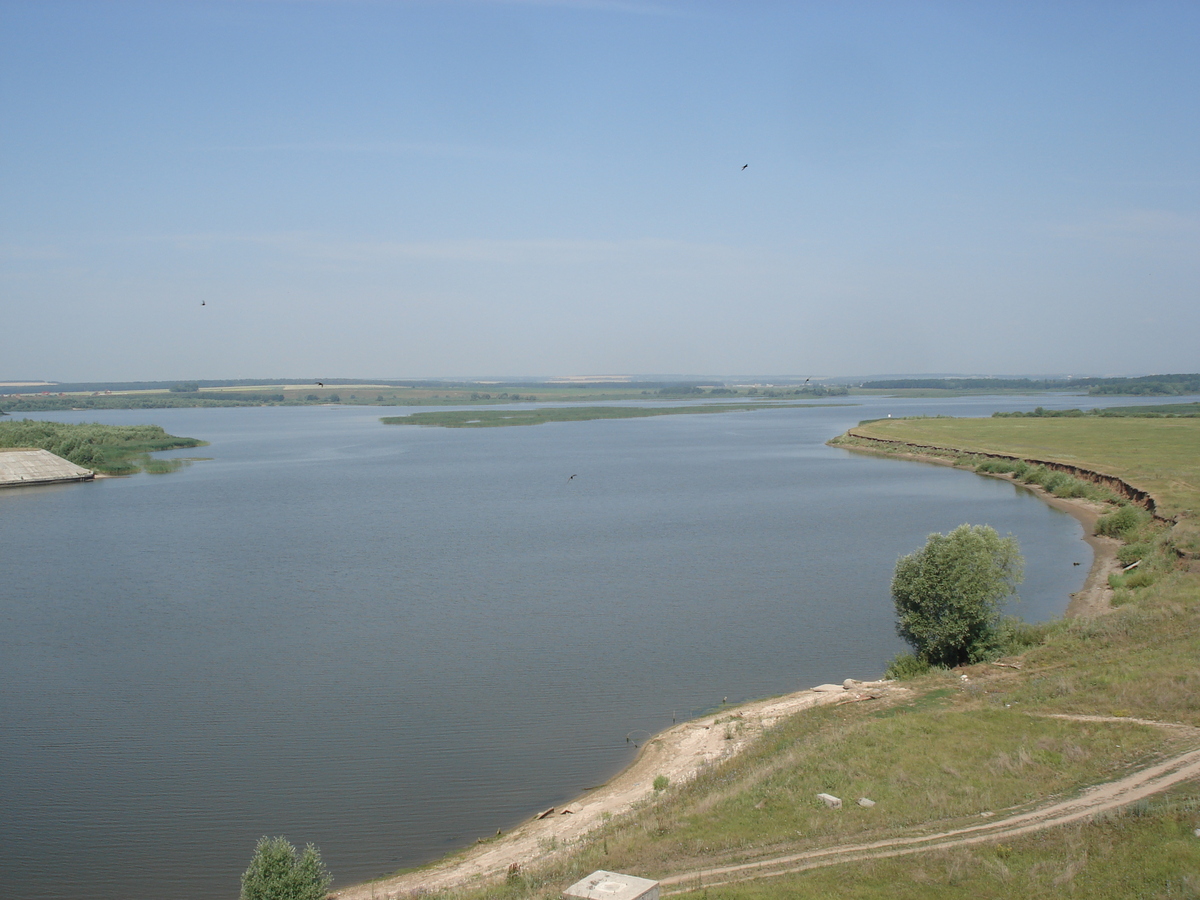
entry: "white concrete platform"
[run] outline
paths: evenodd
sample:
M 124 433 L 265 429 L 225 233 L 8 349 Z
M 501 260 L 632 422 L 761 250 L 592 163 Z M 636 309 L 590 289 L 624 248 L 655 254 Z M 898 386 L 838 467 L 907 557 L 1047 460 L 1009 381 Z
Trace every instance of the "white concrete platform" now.
M 0 448 L 0 487 L 58 483 L 88 480 L 94 478 L 94 472 L 74 464 L 48 451 L 40 449 L 10 449 Z
M 648 879 L 601 870 L 598 870 L 570 887 L 561 895 L 566 900 L 659 900 L 659 883 Z

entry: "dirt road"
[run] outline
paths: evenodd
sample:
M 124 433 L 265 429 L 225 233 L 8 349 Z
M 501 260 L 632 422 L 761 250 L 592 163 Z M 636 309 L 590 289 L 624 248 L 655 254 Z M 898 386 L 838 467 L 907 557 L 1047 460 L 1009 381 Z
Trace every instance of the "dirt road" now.
M 1200 747 L 1132 773 L 1120 779 L 1089 788 L 1077 797 L 1051 803 L 1000 819 L 989 819 L 981 824 L 930 834 L 851 845 L 841 845 L 669 877 L 661 880 L 665 895 L 680 893 L 702 886 L 706 888 L 866 859 L 892 857 L 997 841 L 1094 817 L 1151 796 L 1179 783 L 1200 778 Z M 1166 723 L 1110 717 L 1065 715 L 1055 717 L 1095 722 L 1135 722 L 1183 731 L 1200 743 L 1200 729 Z

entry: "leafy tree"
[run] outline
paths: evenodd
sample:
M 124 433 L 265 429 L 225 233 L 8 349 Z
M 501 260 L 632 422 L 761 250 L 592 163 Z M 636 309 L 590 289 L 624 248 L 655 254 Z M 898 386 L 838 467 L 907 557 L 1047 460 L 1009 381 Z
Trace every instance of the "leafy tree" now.
M 992 527 L 961 525 L 948 534 L 931 533 L 923 549 L 901 558 L 896 565 L 891 587 L 897 615 L 897 633 L 913 647 L 916 657 L 926 664 L 948 666 L 979 661 L 998 652 L 1001 603 L 1013 593 L 1022 576 L 1023 562 L 1016 540 L 1011 536 L 1001 538 Z
M 311 844 L 307 845 L 302 854 L 298 854 L 296 848 L 283 837 L 269 838 L 265 836 L 259 840 L 249 867 L 242 876 L 241 900 L 324 900 L 332 880 L 320 857 L 318 850 Z

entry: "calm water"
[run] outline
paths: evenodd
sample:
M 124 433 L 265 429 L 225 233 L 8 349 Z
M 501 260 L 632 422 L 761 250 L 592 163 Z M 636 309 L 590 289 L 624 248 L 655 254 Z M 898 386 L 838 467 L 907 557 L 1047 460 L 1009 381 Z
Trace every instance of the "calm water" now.
M 864 417 L 921 412 L 975 415 L 1083 398 L 874 401 L 854 406 L 473 430 L 385 428 L 378 408 L 164 410 L 74 414 L 74 420 L 161 424 L 170 432 L 207 439 L 206 460 L 173 474 L 0 492 L 0 870 L 4 895 L 25 898 L 233 898 L 255 842 L 264 833 L 317 844 L 340 885 L 431 859 L 603 781 L 631 759 L 630 731 L 654 731 L 720 703 L 782 693 L 833 680 L 876 677 L 899 650 L 887 586 L 896 557 L 965 521 L 1016 534 L 1028 561 L 1020 613 L 1033 621 L 1061 614 L 1092 559 L 1077 523 L 1009 484 L 949 469 L 852 455 L 822 443 Z

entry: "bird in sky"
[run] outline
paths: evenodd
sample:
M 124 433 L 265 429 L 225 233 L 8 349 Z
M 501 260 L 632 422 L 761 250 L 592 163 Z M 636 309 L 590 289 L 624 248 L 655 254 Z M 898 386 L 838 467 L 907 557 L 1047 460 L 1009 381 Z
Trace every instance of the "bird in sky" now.
M 316 381 L 317 386 L 324 387 L 323 382 L 318 381 L 317 383 Z
M 206 305 L 206 301 L 202 300 L 202 301 L 201 305 L 204 306 Z
M 804 383 L 806 384 L 809 383 L 810 379 L 811 378 L 806 378 Z
M 576 474 L 572 474 L 568 479 L 568 482 L 578 476 Z
M 745 170 L 747 167 L 748 169 L 748 164 L 744 164 L 746 165 L 743 165 L 742 170 Z

